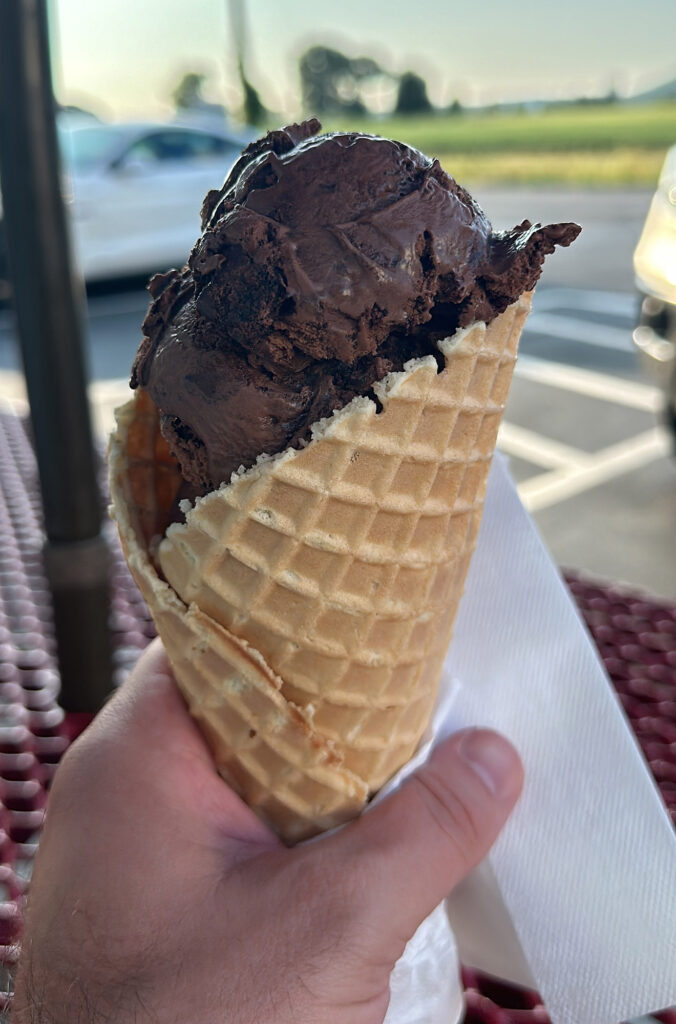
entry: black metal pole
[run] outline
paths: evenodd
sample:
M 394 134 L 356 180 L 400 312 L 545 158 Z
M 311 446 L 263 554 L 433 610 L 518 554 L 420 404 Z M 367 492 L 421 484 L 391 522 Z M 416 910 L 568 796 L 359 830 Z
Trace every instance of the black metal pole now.
M 101 505 L 86 388 L 81 288 L 76 288 L 72 274 L 68 232 L 60 185 L 60 167 L 49 56 L 46 0 L 0 0 L 0 171 L 9 268 L 40 476 L 46 532 L 45 565 L 52 591 L 62 685 L 61 702 L 68 711 L 96 711 L 111 689 L 112 671 L 109 628 L 109 562 L 107 545 L 101 534 Z

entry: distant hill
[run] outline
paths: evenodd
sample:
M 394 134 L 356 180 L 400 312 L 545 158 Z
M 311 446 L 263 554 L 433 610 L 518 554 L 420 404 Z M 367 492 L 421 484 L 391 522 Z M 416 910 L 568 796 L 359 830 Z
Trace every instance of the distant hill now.
M 613 91 L 604 95 L 571 97 L 563 99 L 541 99 L 533 98 L 529 100 L 516 102 L 498 102 L 493 104 L 467 107 L 467 112 L 480 114 L 485 113 L 538 113 L 544 109 L 565 108 L 573 106 L 582 106 L 609 103 L 618 104 L 644 104 L 676 100 L 676 77 L 647 90 L 630 96 L 619 94 Z
M 630 97 L 627 97 L 625 101 L 632 103 L 644 103 L 665 100 L 676 99 L 676 77 L 668 81 L 663 83 L 649 90 Z

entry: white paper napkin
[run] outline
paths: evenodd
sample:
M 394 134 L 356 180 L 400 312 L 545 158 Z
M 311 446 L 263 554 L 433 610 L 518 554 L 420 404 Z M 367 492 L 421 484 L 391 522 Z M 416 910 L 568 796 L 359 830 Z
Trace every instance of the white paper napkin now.
M 443 903 L 430 915 L 408 943 L 404 954 L 395 967 L 390 979 L 390 1003 L 384 1024 L 453 1024 L 460 1019 L 464 1005 L 462 987 L 460 983 L 457 951 Z
M 519 805 L 485 862 L 446 902 L 463 960 L 488 972 L 540 990 L 554 1024 L 614 1024 L 676 1003 L 676 838 L 656 788 L 578 612 L 521 503 L 501 459 L 496 457 L 491 472 L 481 529 L 444 674 L 439 712 L 434 724 L 434 742 L 467 725 L 496 727 L 513 741 L 524 761 L 527 782 Z M 386 1024 L 453 1024 L 458 1018 L 459 983 L 455 955 L 436 914 L 424 924 L 395 970 L 394 993 Z M 435 1004 L 416 1016 L 417 994 L 423 989 L 439 994 Z M 425 758 L 424 748 L 407 770 Z

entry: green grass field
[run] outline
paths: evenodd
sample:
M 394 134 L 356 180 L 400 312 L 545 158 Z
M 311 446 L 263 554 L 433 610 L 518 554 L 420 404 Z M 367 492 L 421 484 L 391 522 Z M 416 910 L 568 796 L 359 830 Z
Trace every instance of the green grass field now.
M 535 112 L 440 115 L 417 118 L 368 119 L 326 123 L 325 128 L 359 129 L 396 138 L 440 158 L 445 167 L 460 180 L 470 182 L 554 184 L 614 186 L 631 185 L 654 185 L 667 148 L 676 143 L 676 102 L 642 106 L 608 104 L 552 109 Z

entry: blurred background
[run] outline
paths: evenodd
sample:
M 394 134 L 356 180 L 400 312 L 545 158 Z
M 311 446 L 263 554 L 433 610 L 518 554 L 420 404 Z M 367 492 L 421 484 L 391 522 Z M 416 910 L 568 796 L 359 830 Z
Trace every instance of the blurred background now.
M 49 17 L 63 183 L 77 265 L 87 285 L 88 356 L 95 423 L 100 436 L 110 428 L 112 409 L 124 399 L 147 301 L 147 275 L 184 262 L 198 232 L 200 202 L 208 189 L 219 185 L 244 144 L 267 129 L 314 113 L 327 129 L 357 129 L 395 137 L 435 156 L 477 198 L 496 228 L 508 228 L 523 220 L 578 220 L 584 231 L 573 247 L 550 258 L 537 293 L 499 443 L 557 564 L 644 588 L 657 596 L 676 597 L 675 341 L 676 337 L 676 149 L 676 36 L 676 9 L 670 0 L 646 0 L 640 4 L 570 0 L 563 8 L 528 0 L 461 7 L 438 0 L 420 6 L 346 0 L 339 5 L 303 0 L 271 5 L 263 0 L 119 1 L 113 6 L 74 0 L 50 0 Z M 18 411 L 25 401 L 0 215 L 0 399 Z

